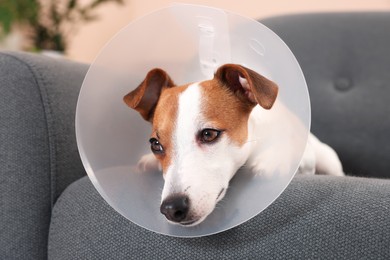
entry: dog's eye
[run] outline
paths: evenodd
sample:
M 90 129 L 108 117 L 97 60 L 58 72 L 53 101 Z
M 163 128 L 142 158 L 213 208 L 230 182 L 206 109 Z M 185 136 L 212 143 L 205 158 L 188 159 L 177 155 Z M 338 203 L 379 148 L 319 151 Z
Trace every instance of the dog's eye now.
M 158 154 L 162 154 L 164 152 L 164 148 L 163 147 L 160 143 L 156 138 L 151 138 L 149 141 L 151 145 L 151 149 L 153 153 Z
M 221 131 L 213 129 L 203 129 L 200 133 L 199 138 L 202 143 L 211 143 L 216 141 L 220 135 Z

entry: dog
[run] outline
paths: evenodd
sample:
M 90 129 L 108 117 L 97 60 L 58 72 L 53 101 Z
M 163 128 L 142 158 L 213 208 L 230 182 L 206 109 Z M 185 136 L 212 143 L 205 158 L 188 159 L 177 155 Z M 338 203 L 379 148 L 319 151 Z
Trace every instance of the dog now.
M 294 149 L 303 139 L 295 133 L 306 131 L 301 123 L 277 98 L 279 89 L 277 84 L 254 71 L 238 64 L 225 64 L 217 69 L 213 79 L 200 82 L 177 86 L 164 70 L 157 68 L 150 71 L 138 87 L 123 97 L 124 101 L 129 107 L 138 111 L 141 117 L 152 124 L 152 133 L 149 141 L 152 153 L 142 156 L 137 167 L 142 171 L 161 169 L 165 183 L 162 193 L 160 210 L 169 222 L 185 226 L 194 226 L 202 222 L 214 209 L 216 205 L 225 195 L 230 181 L 240 167 L 247 167 L 260 175 L 271 176 L 277 172 L 282 173 L 290 167 L 292 162 L 300 159 L 301 155 L 294 155 Z M 308 141 L 303 141 L 306 146 L 298 171 L 301 175 L 318 173 L 339 176 L 344 176 L 341 163 L 336 153 L 332 148 L 318 140 L 315 136 L 309 133 Z

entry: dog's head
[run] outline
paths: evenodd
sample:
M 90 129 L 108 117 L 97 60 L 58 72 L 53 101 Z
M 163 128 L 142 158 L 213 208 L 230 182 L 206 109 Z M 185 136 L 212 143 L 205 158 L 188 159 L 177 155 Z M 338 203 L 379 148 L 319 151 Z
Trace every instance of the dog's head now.
M 218 201 L 224 197 L 230 180 L 247 159 L 249 154 L 247 142 L 248 136 L 248 118 L 254 106 L 258 104 L 266 109 L 270 109 L 275 101 L 278 91 L 276 84 L 255 72 L 242 66 L 233 64 L 226 64 L 217 70 L 212 80 L 180 86 L 176 86 L 166 72 L 160 69 L 154 69 L 149 72 L 143 82 L 134 90 L 125 96 L 124 100 L 127 105 L 139 112 L 144 119 L 152 123 L 152 132 L 150 142 L 152 151 L 161 164 L 165 182 L 162 194 L 161 211 L 169 221 L 189 226 L 202 222 L 214 209 Z

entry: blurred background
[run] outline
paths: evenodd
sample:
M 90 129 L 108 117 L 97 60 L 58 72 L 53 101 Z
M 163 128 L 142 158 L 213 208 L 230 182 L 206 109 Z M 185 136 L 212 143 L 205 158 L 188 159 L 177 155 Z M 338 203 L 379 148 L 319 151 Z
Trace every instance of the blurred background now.
M 90 63 L 109 39 L 130 22 L 156 9 L 164 7 L 170 4 L 179 2 L 206 5 L 221 8 L 256 19 L 260 19 L 272 16 L 295 13 L 318 12 L 346 12 L 369 11 L 390 11 L 390 0 L 293 0 L 275 0 L 271 1 L 259 0 L 194 0 L 190 1 L 150 0 L 0 0 L 0 49 L 17 50 L 36 52 L 43 52 L 47 54 L 63 56 L 70 59 L 86 63 Z

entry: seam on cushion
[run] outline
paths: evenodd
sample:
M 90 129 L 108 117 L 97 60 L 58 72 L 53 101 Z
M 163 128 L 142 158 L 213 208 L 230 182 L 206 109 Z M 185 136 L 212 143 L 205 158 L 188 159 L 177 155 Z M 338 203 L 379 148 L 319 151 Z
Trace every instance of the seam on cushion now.
M 29 61 L 24 60 L 16 56 L 9 52 L 2 52 L 2 54 L 17 61 L 25 66 L 30 72 L 33 77 L 39 93 L 42 104 L 46 126 L 47 133 L 48 137 L 49 161 L 50 172 L 49 176 L 50 186 L 50 208 L 51 206 L 50 215 L 54 205 L 54 198 L 56 187 L 55 183 L 56 165 L 56 139 L 55 135 L 53 119 L 51 110 L 51 106 L 46 89 L 46 85 L 45 78 L 38 67 L 34 64 Z

